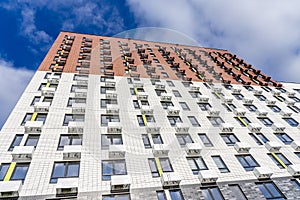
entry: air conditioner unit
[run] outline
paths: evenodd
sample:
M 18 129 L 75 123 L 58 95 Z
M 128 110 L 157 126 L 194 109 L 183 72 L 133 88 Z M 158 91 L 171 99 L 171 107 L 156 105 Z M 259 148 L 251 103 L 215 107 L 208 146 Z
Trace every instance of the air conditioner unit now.
M 40 133 L 43 125 L 43 122 L 41 121 L 26 121 L 25 126 L 24 124 L 25 132 L 26 133 Z
M 133 87 L 136 88 L 143 88 L 144 84 L 145 83 L 134 81 L 133 83 Z
M 51 75 L 47 78 L 47 82 L 51 84 L 58 84 L 60 79 L 60 76 L 52 75 Z
M 34 105 L 34 112 L 49 112 L 50 102 L 35 102 Z
M 68 132 L 71 133 L 83 133 L 84 122 L 70 121 L 68 125 Z
M 182 123 L 176 123 L 175 128 L 176 132 L 179 133 L 188 133 L 189 129 L 189 126 L 186 125 Z
M 109 104 L 108 104 L 106 109 L 106 113 L 109 114 L 118 114 L 119 113 L 119 109 L 117 105 Z
M 260 124 L 256 123 L 251 123 L 247 126 L 250 131 L 254 133 L 259 133 L 260 132 L 262 128 Z
M 237 116 L 245 116 L 246 112 L 244 109 L 240 108 L 237 108 L 233 110 L 233 113 Z
M 202 146 L 198 143 L 187 143 L 185 149 L 187 154 L 190 155 L 200 155 L 202 148 Z
M 289 112 L 281 110 L 280 113 L 283 117 L 289 117 L 293 114 L 290 112 Z
M 277 96 L 278 95 L 282 94 L 281 93 L 280 91 L 276 91 L 274 90 L 270 92 L 272 93 L 272 94 Z
M 265 167 L 255 167 L 253 171 L 253 174 L 259 179 L 269 179 L 273 174 L 273 173 L 269 168 Z
M 152 152 L 153 150 L 153 154 L 155 157 L 168 156 L 169 150 L 170 149 L 167 149 L 165 144 L 154 144 L 153 147 Z
M 257 95 L 261 95 L 263 91 L 261 90 L 253 90 L 254 94 Z
M 63 155 L 63 159 L 66 160 L 72 159 L 79 160 L 81 157 L 81 150 L 82 146 L 80 145 L 66 145 L 64 146 Z
M 207 112 L 210 117 L 218 117 L 220 113 L 220 111 L 219 110 L 215 110 L 212 108 L 208 108 Z
M 180 109 L 177 107 L 172 106 L 168 106 L 167 111 L 168 115 L 171 116 L 178 116 L 180 112 Z
M 158 82 L 155 83 L 155 88 L 159 90 L 164 90 L 165 88 L 165 84 Z
M 218 179 L 218 175 L 215 171 L 211 170 L 203 170 L 199 171 L 198 177 L 201 183 L 201 184 L 212 183 L 216 183 L 217 179 Z
M 106 87 L 115 87 L 116 83 L 117 82 L 111 81 L 106 81 L 105 84 Z
M 148 98 L 148 93 L 144 92 L 138 92 L 137 97 L 138 100 L 147 100 Z
M 234 146 L 235 150 L 239 153 L 248 153 L 250 149 L 251 148 L 249 144 L 242 142 L 236 142 Z
M 180 177 L 179 176 L 176 172 L 166 172 L 168 173 L 163 173 L 161 177 L 161 182 L 164 188 L 165 187 L 179 186 L 179 185 L 181 181 Z
M 288 97 L 294 97 L 295 96 L 295 92 L 288 92 L 286 93 Z
M 161 95 L 161 100 L 166 101 L 170 101 L 172 99 L 172 95 L 171 94 L 163 93 Z
M 88 80 L 77 80 L 76 83 L 78 85 L 86 85 L 84 86 L 88 85 Z
M 267 105 L 275 105 L 276 103 L 276 101 L 274 100 L 265 99 L 267 100 L 265 101 Z
M 108 122 L 107 133 L 121 133 L 122 131 L 122 127 L 120 123 L 121 122 Z
M 287 105 L 287 106 L 291 106 L 295 105 L 295 101 L 291 101 L 287 99 L 284 101 Z
M 146 106 L 145 105 L 141 106 L 141 114 L 144 115 L 153 115 L 153 110 L 150 106 Z
M 233 88 L 231 88 L 232 94 L 240 94 L 241 90 L 241 89 L 231 87 Z
M 14 160 L 31 160 L 32 158 L 33 153 L 35 149 L 34 146 L 15 146 L 11 154 L 12 154 L 13 161 Z
M 294 141 L 291 143 L 291 147 L 296 151 L 300 151 L 300 141 Z
M 200 88 L 199 86 L 191 85 L 190 88 L 190 90 L 194 92 L 198 92 Z
M 74 93 L 75 91 L 75 97 L 78 98 L 86 98 L 87 96 L 87 90 L 85 89 L 75 89 Z
M 55 88 L 47 87 L 43 87 L 41 90 L 41 95 L 44 96 L 49 97 L 53 97 L 55 93 L 56 88 L 55 90 Z
M 126 151 L 126 147 L 123 145 L 110 145 L 109 148 L 109 158 L 125 158 Z
M 58 180 L 56 186 L 56 195 L 59 196 L 76 196 L 78 192 L 78 178 L 58 178 Z
M 266 110 L 262 109 L 258 109 L 257 108 L 256 113 L 259 117 L 263 117 L 267 116 L 268 112 Z
M 232 124 L 228 123 L 221 123 L 219 127 L 222 132 L 224 132 L 222 133 L 226 132 L 224 133 L 233 132 L 234 126 Z
M 217 86 L 212 86 L 212 90 L 215 92 L 220 93 L 222 90 L 222 88 Z
M 16 198 L 18 197 L 22 187 L 22 181 L 20 180 L 16 181 L 0 181 L 0 199 L 5 199 Z
M 224 96 L 221 97 L 221 98 L 223 102 L 229 104 L 227 103 L 232 103 L 233 102 L 233 98 L 228 97 Z
M 265 143 L 265 147 L 271 152 L 278 152 L 280 150 L 281 146 L 281 144 L 275 141 L 270 141 Z
M 275 133 L 279 133 L 284 131 L 285 130 L 285 126 L 281 124 L 275 123 L 270 127 L 274 130 Z
M 106 98 L 109 99 L 117 99 L 117 93 L 114 91 L 106 91 Z
M 251 99 L 243 98 L 242 100 L 244 104 L 249 105 L 250 103 L 250 106 L 253 102 L 253 99 Z
M 209 97 L 205 95 L 201 95 L 198 99 L 199 103 L 208 103 L 209 99 Z
M 112 192 L 116 192 L 129 191 L 130 189 L 131 181 L 131 177 L 128 175 L 115 175 L 111 176 L 111 190 Z
M 73 103 L 72 106 L 72 114 L 83 114 L 85 113 L 85 109 L 86 105 L 85 103 Z
M 299 177 L 300 175 L 300 164 L 292 164 L 294 165 L 289 165 L 287 169 L 287 170 L 291 175 L 295 177 Z
M 151 134 L 154 133 L 159 133 L 160 131 L 160 127 L 149 127 L 149 123 L 147 123 L 146 132 Z

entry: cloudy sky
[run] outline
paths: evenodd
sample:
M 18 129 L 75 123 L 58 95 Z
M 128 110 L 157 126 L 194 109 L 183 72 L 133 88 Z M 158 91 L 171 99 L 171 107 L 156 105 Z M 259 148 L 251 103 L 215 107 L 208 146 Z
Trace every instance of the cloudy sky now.
M 300 35 L 300 0 L 283 1 L 279 0 L 253 0 L 249 1 L 231 0 L 149 0 L 67 0 L 61 1 L 45 0 L 41 1 L 33 0 L 1 0 L 0 5 L 0 104 L 0 127 L 1 127 L 22 93 L 26 86 L 56 37 L 61 30 L 110 36 L 121 35 L 153 40 L 169 38 L 168 42 L 193 44 L 208 47 L 227 49 L 273 77 L 276 81 L 300 82 Z

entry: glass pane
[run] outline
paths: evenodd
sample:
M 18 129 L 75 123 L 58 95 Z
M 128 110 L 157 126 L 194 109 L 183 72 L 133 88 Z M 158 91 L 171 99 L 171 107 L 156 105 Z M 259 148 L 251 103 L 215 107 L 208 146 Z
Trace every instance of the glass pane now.
M 65 169 L 65 164 L 63 163 L 56 163 L 55 162 L 53 171 L 52 176 L 52 178 L 64 177 Z
M 245 200 L 247 199 L 243 193 L 238 185 L 232 185 L 228 187 L 232 188 L 231 189 L 232 193 L 236 198 L 237 199 L 241 200 Z
M 273 197 L 282 197 L 281 193 L 280 193 L 273 183 L 266 183 L 265 185 L 266 187 L 269 191 Z
M 78 177 L 79 175 L 79 164 L 77 163 L 69 163 L 68 168 L 68 170 L 66 176 L 69 177 Z
M 210 193 L 209 194 L 209 189 L 205 189 L 201 190 L 205 200 L 213 200 L 213 199 Z
M 199 158 L 195 159 L 195 160 L 199 168 L 203 170 L 203 169 L 207 169 L 206 165 L 205 164 L 203 159 L 202 158 Z
M 107 161 L 103 161 L 102 164 L 102 175 L 112 175 L 113 173 L 113 166 L 111 162 Z
M 161 136 L 158 134 L 154 134 L 152 135 L 153 143 L 156 144 L 163 144 L 163 142 Z
M 82 143 L 82 137 L 79 135 L 74 135 L 72 138 L 72 145 L 81 145 Z
M 70 141 L 69 136 L 61 136 L 60 139 L 59 148 L 63 149 L 62 148 L 66 145 L 69 145 L 70 143 Z
M 9 151 L 12 151 L 15 146 L 19 146 L 19 144 L 20 144 L 23 137 L 23 135 L 16 135 L 9 149 Z
M 34 136 L 33 135 L 29 135 L 26 142 L 25 146 L 32 146 L 36 147 L 39 139 L 39 136 L 38 135 Z
M 216 186 L 215 188 L 211 188 L 211 192 L 213 197 L 214 197 L 214 200 L 223 200 L 223 198 L 220 191 Z
M 13 174 L 11 178 L 11 180 L 24 180 L 26 176 L 29 166 L 30 165 L 24 164 L 20 165 L 18 165 L 16 166 Z
M 157 194 L 157 199 L 160 200 L 166 200 L 165 194 L 164 191 L 158 191 Z
M 180 190 L 176 190 L 174 191 L 170 191 L 170 195 L 172 200 L 183 200 L 183 198 Z
M 260 184 L 259 186 L 258 184 L 258 187 L 261 191 L 265 198 L 272 198 L 272 196 L 265 187 L 264 184 Z
M 163 172 L 172 172 L 173 170 L 170 163 L 169 159 L 165 158 L 161 158 L 160 161 L 160 162 Z
M 126 166 L 125 161 L 115 161 L 114 166 L 114 170 L 116 175 L 119 175 L 126 174 Z
M 11 164 L 2 164 L 0 167 L 0 181 L 2 181 L 3 180 L 10 165 Z
M 117 195 L 115 196 L 116 200 L 130 200 L 130 198 L 129 194 L 125 194 L 123 195 Z
M 154 172 L 158 172 L 158 170 L 154 159 L 150 159 L 148 160 L 150 168 L 150 169 L 152 173 Z

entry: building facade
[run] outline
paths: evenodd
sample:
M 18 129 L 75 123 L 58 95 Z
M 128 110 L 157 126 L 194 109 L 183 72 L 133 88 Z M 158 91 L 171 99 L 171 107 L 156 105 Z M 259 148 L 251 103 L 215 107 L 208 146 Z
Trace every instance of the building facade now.
M 25 200 L 40 199 L 123 199 L 171 200 L 222 199 L 300 199 L 300 132 L 299 128 L 300 114 L 300 85 L 296 83 L 279 83 L 228 51 L 224 50 L 101 36 L 61 32 L 33 77 L 1 131 L 0 138 L 0 198 Z

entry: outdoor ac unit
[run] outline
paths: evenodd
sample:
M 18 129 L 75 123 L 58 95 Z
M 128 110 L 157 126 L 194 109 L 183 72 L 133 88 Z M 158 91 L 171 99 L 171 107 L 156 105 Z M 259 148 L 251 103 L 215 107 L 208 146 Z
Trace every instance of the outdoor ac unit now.
M 182 123 L 176 123 L 175 128 L 176 132 L 179 133 L 188 133 L 189 129 L 189 126 L 187 126 Z
M 83 114 L 85 113 L 85 109 L 86 105 L 85 103 L 73 103 L 72 106 L 72 114 Z
M 121 122 L 108 122 L 107 132 L 110 133 L 121 133 L 122 131 L 122 127 L 120 123 Z
M 232 103 L 233 102 L 233 98 L 225 97 L 227 96 L 223 96 L 221 97 L 223 102 L 226 103 Z
M 112 176 L 111 177 L 111 191 L 116 192 L 129 191 L 130 189 L 131 181 L 131 177 L 128 175 L 114 175 Z
M 295 177 L 299 177 L 300 175 L 300 164 L 292 164 L 294 165 L 289 165 L 287 169 L 287 170 L 291 175 Z
M 248 105 L 253 103 L 253 99 L 251 99 L 243 98 L 242 100 L 244 104 Z
M 84 122 L 82 122 L 70 121 L 68 125 L 68 132 L 71 133 L 83 133 Z
M 201 95 L 198 99 L 199 103 L 208 103 L 209 99 L 209 97 L 205 95 Z
M 249 144 L 242 142 L 236 142 L 234 146 L 234 147 L 238 153 L 248 153 L 250 149 L 251 148 Z
M 258 109 L 257 108 L 256 113 L 259 117 L 263 117 L 267 116 L 268 112 L 266 110 L 262 109 Z
M 234 126 L 232 124 L 228 123 L 221 123 L 219 127 L 222 132 L 228 132 L 226 133 L 231 132 L 232 132 L 234 128 Z
M 218 117 L 220 113 L 220 111 L 218 110 L 214 110 L 213 108 L 209 108 L 207 111 L 209 116 L 214 117 Z
M 106 98 L 109 99 L 117 99 L 117 93 L 114 91 L 106 91 Z
M 66 145 L 64 146 L 63 155 L 63 159 L 66 160 L 72 159 L 76 159 L 76 160 L 81 158 L 81 150 L 82 146 L 80 145 Z
M 119 109 L 117 105 L 109 104 L 108 104 L 106 109 L 106 113 L 109 114 L 118 114 L 119 113 Z
M 165 89 L 165 85 L 162 83 L 156 82 L 155 84 L 155 88 L 160 90 L 164 90 Z
M 256 123 L 251 123 L 247 126 L 250 131 L 254 133 L 259 133 L 260 132 L 262 128 L 260 124 Z
M 274 133 L 279 133 L 284 131 L 285 130 L 285 126 L 281 124 L 275 123 L 270 127 L 276 132 Z
M 233 110 L 233 113 L 237 116 L 245 116 L 246 112 L 247 111 L 241 108 L 237 108 Z
M 37 112 L 49 112 L 50 102 L 36 102 L 34 105 L 34 111 Z
M 168 115 L 173 116 L 178 116 L 180 112 L 180 109 L 177 107 L 172 106 L 168 106 L 167 111 Z
M 288 92 L 286 93 L 288 97 L 294 97 L 295 96 L 295 92 Z
M 275 105 L 276 103 L 276 101 L 274 100 L 265 99 L 267 100 L 265 101 L 267 105 Z
M 22 181 L 20 180 L 16 181 L 0 181 L 0 199 L 5 199 L 16 198 L 18 197 L 22 187 Z
M 186 153 L 189 155 L 200 155 L 202 148 L 202 146 L 198 143 L 187 143 L 186 146 L 185 151 L 186 149 Z
M 86 98 L 87 96 L 87 90 L 85 89 L 75 89 L 75 97 L 78 98 Z
M 123 145 L 110 145 L 109 148 L 109 158 L 125 158 L 126 150 L 125 146 Z
M 51 97 L 53 97 L 55 92 L 55 88 L 47 87 L 43 87 L 41 90 L 42 96 Z
M 199 86 L 191 85 L 190 88 L 190 90 L 195 92 L 199 91 L 200 87 Z
M 170 149 L 167 149 L 165 144 L 154 144 L 153 147 L 153 154 L 155 157 L 168 156 L 169 150 Z
M 25 132 L 26 133 L 40 133 L 43 125 L 43 122 L 41 121 L 26 121 L 25 126 L 24 124 Z
M 163 173 L 161 177 L 161 182 L 164 188 L 165 187 L 179 186 L 179 185 L 181 181 L 181 180 L 177 173 L 175 172 L 169 172 L 167 173 Z
M 105 84 L 106 87 L 115 87 L 116 83 L 117 82 L 111 81 L 106 81 Z
M 170 101 L 172 99 L 172 95 L 164 93 L 162 93 L 161 96 L 161 100 L 166 101 Z
M 255 167 L 253 171 L 253 174 L 259 179 L 269 179 L 272 175 L 273 173 L 269 168 L 265 167 Z
M 280 150 L 281 146 L 281 144 L 275 141 L 270 141 L 265 143 L 265 147 L 271 152 L 278 152 Z
M 33 147 L 35 146 L 15 146 L 12 152 L 12 156 L 13 160 L 31 160 L 32 158 L 33 153 L 35 148 Z
M 77 195 L 78 191 L 78 178 L 58 178 L 58 180 L 56 186 L 56 192 L 57 196 L 70 196 Z
M 52 75 L 50 75 L 47 80 L 48 83 L 53 84 L 58 84 L 60 79 L 60 76 Z
M 241 90 L 241 89 L 231 87 L 233 88 L 231 88 L 232 94 L 240 94 Z
M 254 94 L 257 95 L 261 95 L 263 91 L 261 90 L 253 90 Z
M 218 176 L 216 172 L 212 170 L 203 170 L 199 171 L 199 172 L 198 176 L 201 183 L 201 184 L 212 183 L 216 183 L 216 182 L 218 178 Z
M 281 110 L 280 113 L 283 117 L 289 117 L 293 114 L 290 112 L 288 112 Z
M 77 80 L 76 83 L 78 85 L 86 85 L 84 86 L 88 85 L 88 80 Z
M 291 101 L 287 99 L 284 101 L 287 105 L 287 106 L 291 106 L 295 105 L 295 101 Z
M 294 141 L 291 143 L 291 147 L 296 151 L 300 151 L 300 141 Z
M 153 115 L 153 110 L 150 106 L 146 106 L 145 105 L 141 106 L 141 114 L 144 115 Z
M 138 100 L 147 100 L 148 98 L 148 93 L 144 92 L 138 92 L 137 97 Z

